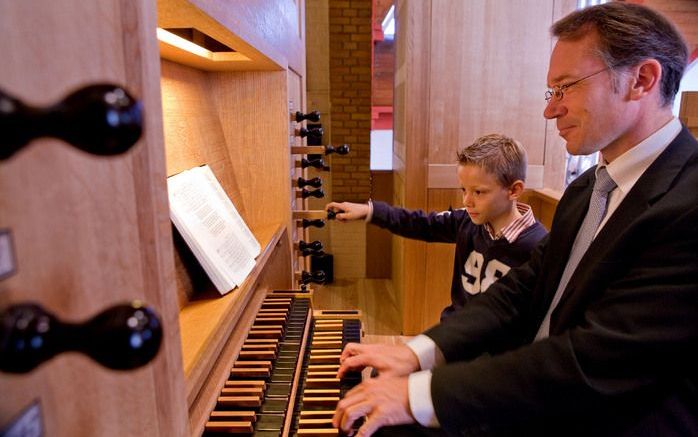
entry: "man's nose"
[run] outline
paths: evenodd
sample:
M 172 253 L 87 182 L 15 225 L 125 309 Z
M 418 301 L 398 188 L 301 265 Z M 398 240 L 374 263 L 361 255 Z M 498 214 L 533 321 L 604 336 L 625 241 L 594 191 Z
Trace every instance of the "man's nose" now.
M 548 101 L 544 111 L 544 117 L 547 119 L 554 119 L 559 117 L 563 115 L 565 111 L 565 107 L 561 103 L 561 101 L 553 97 Z

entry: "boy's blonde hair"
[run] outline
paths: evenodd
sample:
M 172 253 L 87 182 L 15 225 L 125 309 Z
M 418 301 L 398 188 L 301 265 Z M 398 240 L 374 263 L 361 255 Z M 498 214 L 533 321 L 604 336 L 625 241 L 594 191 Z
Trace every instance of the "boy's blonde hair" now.
M 479 138 L 470 145 L 463 148 L 458 154 L 458 161 L 459 165 L 474 164 L 484 169 L 489 173 L 495 175 L 502 186 L 509 187 L 517 180 L 525 181 L 527 166 L 527 153 L 519 142 L 509 137 L 499 134 L 489 134 Z

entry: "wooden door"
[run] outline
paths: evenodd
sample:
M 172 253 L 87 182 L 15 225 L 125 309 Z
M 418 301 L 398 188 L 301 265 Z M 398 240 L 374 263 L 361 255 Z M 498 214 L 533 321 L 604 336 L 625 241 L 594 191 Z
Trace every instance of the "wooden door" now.
M 113 305 L 138 299 L 152 306 L 159 315 L 165 333 L 158 355 L 149 363 L 131 372 L 107 369 L 81 353 L 62 353 L 26 374 L 0 373 L 0 431 L 6 427 L 28 406 L 37 405 L 44 435 L 69 436 L 186 435 L 187 420 L 173 275 L 173 260 L 166 191 L 159 79 L 159 60 L 155 35 L 155 5 L 153 1 L 109 0 L 90 1 L 74 0 L 0 0 L 0 59 L 0 88 L 29 105 L 46 106 L 56 102 L 74 90 L 90 84 L 107 82 L 123 86 L 144 104 L 144 134 L 128 152 L 114 156 L 94 156 L 56 139 L 37 139 L 0 164 L 0 227 L 11 235 L 15 264 L 14 273 L 0 280 L 0 308 L 24 302 L 35 302 L 64 322 L 82 322 Z

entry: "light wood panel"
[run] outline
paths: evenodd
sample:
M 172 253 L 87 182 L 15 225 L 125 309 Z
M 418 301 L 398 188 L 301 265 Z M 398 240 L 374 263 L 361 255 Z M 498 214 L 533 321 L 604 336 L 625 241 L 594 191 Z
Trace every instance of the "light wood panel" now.
M 511 136 L 522 142 L 528 153 L 529 164 L 543 164 L 545 138 L 545 121 L 542 115 L 545 104 L 543 97 L 546 79 L 547 61 L 550 51 L 549 30 L 552 1 L 454 2 L 447 0 L 433 0 L 432 5 L 430 59 L 430 101 L 426 111 L 429 115 L 429 163 L 453 164 L 458 150 L 484 134 L 501 133 Z
M 177 243 L 177 287 L 181 310 L 179 316 L 190 427 L 196 435 L 201 432 L 265 293 L 273 289 L 290 289 L 293 281 L 292 238 L 295 230 L 290 213 L 295 198 L 291 180 L 294 176 L 290 147 L 300 141 L 294 136 L 295 122 L 291 122 L 290 112 L 304 109 L 305 66 L 303 18 L 304 2 L 242 1 L 231 4 L 201 0 L 159 0 L 161 27 L 194 27 L 222 41 L 237 41 L 238 46 L 251 48 L 249 53 L 258 53 L 272 64 L 257 64 L 258 71 L 236 71 L 214 72 L 162 60 L 162 82 L 168 176 L 203 163 L 210 166 L 229 197 L 263 247 L 254 269 L 246 281 L 230 293 L 222 297 L 215 291 L 186 247 Z
M 396 127 L 396 137 L 404 146 L 404 150 L 396 150 L 396 153 L 404 153 L 404 157 L 399 155 L 405 167 L 394 169 L 404 182 L 403 191 L 395 194 L 403 198 L 404 202 L 399 204 L 409 208 L 423 208 L 427 201 L 427 170 L 424 163 L 428 162 L 429 153 L 427 149 L 430 117 L 425 117 L 424 108 L 429 108 L 431 84 L 431 39 L 432 7 L 430 2 L 409 2 L 397 1 L 397 12 L 398 70 L 396 80 L 396 99 L 395 116 L 399 121 Z M 403 308 L 403 331 L 407 334 L 413 333 L 422 318 L 419 308 L 411 303 L 422 301 L 426 280 L 426 251 L 424 242 L 400 239 L 404 260 L 397 259 L 398 262 L 404 262 L 404 268 L 401 272 Z M 398 126 L 404 127 L 404 131 L 398 133 Z M 407 46 L 403 49 L 398 48 L 402 44 Z
M 289 178 L 280 170 L 290 165 L 287 150 L 287 112 L 285 72 L 208 73 L 168 61 L 162 61 L 162 90 L 167 163 L 167 174 L 171 175 L 196 166 L 208 164 L 245 221 L 258 238 L 261 230 L 288 224 L 290 220 L 289 200 L 291 187 Z M 176 254 L 178 295 L 180 306 L 184 305 L 193 292 L 210 290 L 211 286 L 184 245 L 180 243 Z M 264 207 L 260 207 L 259 193 L 265 193 Z
M 399 204 L 411 209 L 430 209 L 429 168 L 453 164 L 458 150 L 482 135 L 494 132 L 507 134 L 522 142 L 528 153 L 529 165 L 542 171 L 537 174 L 536 184 L 556 183 L 555 188 L 560 189 L 564 172 L 564 148 L 556 149 L 559 142 L 543 116 L 547 66 L 552 43 L 548 30 L 554 19 L 574 9 L 575 3 L 569 0 L 490 2 L 485 1 L 455 2 L 444 0 L 413 3 L 402 0 L 397 2 L 397 36 L 395 94 L 395 142 L 394 157 L 396 179 L 402 180 L 404 193 L 395 193 Z M 451 275 L 452 264 L 431 262 L 425 243 L 399 240 L 393 245 L 403 258 L 396 257 L 393 272 L 396 287 L 404 294 L 403 325 L 405 335 L 421 332 L 432 318 L 423 304 L 431 296 L 432 284 Z
M 6 64 L 0 70 L 0 87 L 28 103 L 42 106 L 51 104 L 77 88 L 97 82 L 109 82 L 124 86 L 145 105 L 144 135 L 129 153 L 111 157 L 90 156 L 56 139 L 37 140 L 9 160 L 0 162 L 0 227 L 12 230 L 18 266 L 16 275 L 0 282 L 0 307 L 33 300 L 66 322 L 81 322 L 112 305 L 137 298 L 155 307 L 164 327 L 164 340 L 159 354 L 150 364 L 133 371 L 111 371 L 76 353 L 63 353 L 26 375 L 0 374 L 0 429 L 30 402 L 39 401 L 44 434 L 53 436 L 100 435 L 186 435 L 187 425 L 174 282 L 163 151 L 154 3 L 150 1 L 105 0 L 100 2 L 28 0 L 2 3 L 0 53 Z
M 304 74 L 304 33 L 301 26 L 304 8 L 304 0 L 296 2 L 268 0 L 254 1 L 236 1 L 233 8 L 230 3 L 208 0 L 158 0 L 158 26 L 164 28 L 186 28 L 193 27 L 250 58 L 250 62 L 238 62 L 233 68 L 239 70 L 283 70 L 289 67 Z
M 682 94 L 682 98 L 680 110 L 680 118 L 683 124 L 684 123 L 694 136 L 698 137 L 698 92 L 685 92 Z
M 401 325 L 399 301 L 391 281 L 386 279 L 340 279 L 331 284 L 318 285 L 314 290 L 313 303 L 314 309 L 332 309 L 336 310 L 357 309 L 362 312 L 362 329 L 366 335 L 398 335 L 401 331 Z
M 426 249 L 426 275 L 428 279 L 424 291 L 424 299 L 420 302 L 413 302 L 412 305 L 419 305 L 423 307 L 422 318 L 418 323 L 424 327 L 428 327 L 438 322 L 442 310 L 451 303 L 451 286 L 455 249 L 455 244 L 428 243 Z M 427 211 L 444 211 L 450 208 L 462 208 L 462 195 L 460 190 L 448 189 L 430 189 Z
M 375 226 L 368 226 L 366 230 L 366 252 L 365 261 L 367 278 L 391 278 L 392 253 L 391 246 L 392 234 L 388 231 Z M 393 190 L 392 181 L 393 176 L 391 171 L 372 171 L 373 193 L 373 200 L 392 202 L 392 194 Z
M 560 137 L 554 120 L 546 121 L 544 165 L 543 187 L 562 192 L 565 187 L 566 159 L 566 152 L 565 141 Z M 550 25 L 576 9 L 577 0 L 554 0 L 552 7 L 552 18 Z M 551 38 L 548 44 L 552 53 L 554 42 Z M 550 62 L 546 59 L 544 63 L 547 66 Z
M 520 201 L 531 206 L 533 213 L 537 220 L 541 222 L 546 229 L 550 230 L 552 225 L 553 218 L 562 193 L 558 191 L 549 189 L 535 189 L 533 190 L 526 190 L 521 197 Z

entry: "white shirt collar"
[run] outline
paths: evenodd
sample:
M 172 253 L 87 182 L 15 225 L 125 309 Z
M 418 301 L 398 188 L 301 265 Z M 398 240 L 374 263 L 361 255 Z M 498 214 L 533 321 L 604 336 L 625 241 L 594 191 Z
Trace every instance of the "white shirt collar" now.
M 682 127 L 680 122 L 677 118 L 673 118 L 672 120 L 644 140 L 615 159 L 610 163 L 606 164 L 607 171 L 623 194 L 627 194 L 641 176 L 681 131 Z M 601 163 L 599 167 L 604 166 Z

